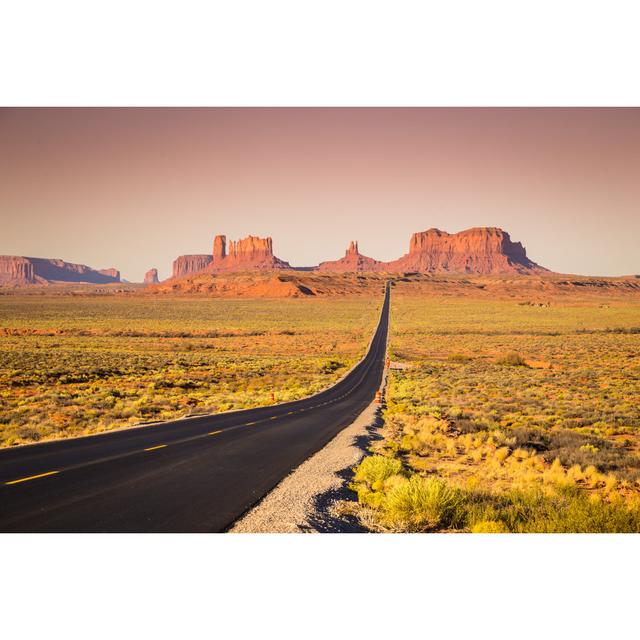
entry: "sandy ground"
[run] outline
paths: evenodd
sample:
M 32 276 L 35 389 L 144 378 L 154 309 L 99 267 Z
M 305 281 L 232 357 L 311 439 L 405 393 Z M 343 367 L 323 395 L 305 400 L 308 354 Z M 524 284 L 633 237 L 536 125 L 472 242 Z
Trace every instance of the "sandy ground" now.
M 371 440 L 377 438 L 377 432 L 382 423 L 381 416 L 381 405 L 373 401 L 354 422 L 342 431 L 320 451 L 307 460 L 282 481 L 259 503 L 234 524 L 229 531 L 233 533 L 275 533 L 362 532 L 366 531 L 354 518 L 337 514 L 333 508 L 337 501 L 355 500 L 355 494 L 347 489 L 347 485 L 352 476 L 352 469 L 364 456 Z

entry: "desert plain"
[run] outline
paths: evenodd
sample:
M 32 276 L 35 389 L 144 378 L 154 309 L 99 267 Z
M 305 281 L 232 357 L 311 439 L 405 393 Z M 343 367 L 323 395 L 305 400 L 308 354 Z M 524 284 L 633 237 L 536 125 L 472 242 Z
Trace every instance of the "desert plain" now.
M 204 276 L 205 288 L 194 275 L 187 290 L 119 285 L 70 285 L 11 290 L 0 296 L 0 446 L 7 447 L 137 426 L 180 417 L 262 406 L 304 397 L 334 383 L 363 356 L 378 316 L 385 281 L 392 280 L 388 379 L 382 430 L 350 482 L 354 498 L 337 507 L 373 531 L 640 531 L 640 279 L 570 277 L 555 275 L 502 276 L 360 273 L 306 273 L 284 271 L 277 273 Z

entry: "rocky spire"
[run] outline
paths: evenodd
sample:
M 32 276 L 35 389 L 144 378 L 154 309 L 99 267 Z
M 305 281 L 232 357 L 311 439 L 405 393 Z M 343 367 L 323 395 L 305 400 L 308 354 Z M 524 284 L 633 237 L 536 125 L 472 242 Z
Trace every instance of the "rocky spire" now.
M 359 255 L 358 245 L 357 241 L 351 241 L 349 246 L 345 254 L 346 257 L 351 256 L 355 256 Z
M 222 260 L 226 257 L 226 235 L 218 235 L 214 237 L 213 252 L 213 258 L 214 262 Z
M 155 267 L 145 273 L 144 280 L 144 284 L 155 284 L 159 282 L 158 271 Z

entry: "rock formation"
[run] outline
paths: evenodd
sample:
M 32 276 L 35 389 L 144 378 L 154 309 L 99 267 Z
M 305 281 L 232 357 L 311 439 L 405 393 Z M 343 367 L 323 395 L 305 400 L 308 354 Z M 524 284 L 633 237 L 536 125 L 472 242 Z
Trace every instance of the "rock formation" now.
M 109 277 L 114 278 L 114 280 L 119 282 L 121 279 L 120 271 L 114 268 L 110 268 L 108 269 L 102 269 L 98 270 L 98 272 L 104 275 Z
M 180 278 L 195 273 L 199 272 L 206 268 L 212 261 L 212 256 L 207 254 L 196 254 L 192 255 L 183 255 L 178 257 L 173 263 L 172 278 Z
M 341 272 L 373 272 L 386 270 L 386 265 L 384 263 L 363 255 L 359 253 L 357 241 L 351 241 L 344 257 L 335 261 L 322 262 L 317 269 L 320 271 Z
M 452 234 L 435 229 L 413 234 L 410 241 L 409 253 L 398 259 L 390 262 L 382 262 L 360 254 L 357 242 L 352 241 L 342 259 L 324 262 L 314 268 L 300 268 L 295 270 L 309 271 L 314 270 L 332 272 L 378 272 L 471 273 L 488 275 L 497 274 L 522 274 L 543 273 L 547 270 L 528 259 L 524 247 L 518 242 L 512 242 L 507 232 L 495 227 L 480 227 Z M 209 273 L 252 271 L 266 271 L 280 269 L 293 269 L 290 264 L 273 255 L 272 239 L 249 236 L 240 240 L 227 242 L 226 236 L 219 235 L 214 238 L 212 255 L 181 256 L 174 262 L 173 277 L 180 278 L 203 271 Z
M 451 234 L 435 229 L 413 234 L 410 241 L 409 253 L 399 259 L 386 264 L 386 270 L 392 272 L 465 273 L 486 274 L 523 274 L 540 273 L 548 271 L 528 259 L 523 244 L 512 242 L 508 233 L 496 227 L 480 227 L 466 230 L 455 234 Z
M 214 237 L 213 252 L 213 261 L 218 261 L 223 260 L 226 256 L 226 236 L 222 235 L 218 235 Z
M 0 284 L 7 285 L 21 285 L 36 284 L 39 282 L 36 278 L 34 270 L 33 263 L 26 258 L 18 256 L 0 256 Z
M 102 284 L 120 282 L 120 273 L 115 269 L 96 270 L 81 264 L 69 263 L 59 259 L 50 259 L 16 256 L 0 256 L 0 284 L 18 286 L 34 284 L 47 284 L 53 282 L 68 282 Z
M 34 271 L 36 276 L 39 276 L 50 282 L 80 282 L 100 284 L 106 284 L 120 281 L 120 273 L 116 269 L 96 270 L 82 264 L 69 263 L 59 259 L 26 258 L 34 264 Z
M 158 271 L 156 268 L 152 268 L 145 273 L 144 280 L 144 284 L 157 284 L 159 281 L 158 275 Z
M 285 269 L 291 268 L 288 263 L 274 256 L 271 237 L 263 238 L 251 236 L 235 241 L 229 241 L 227 246 L 226 236 L 220 234 L 214 238 L 212 261 L 207 268 L 207 272 L 215 273 L 220 272 L 264 270 Z
M 211 254 L 180 255 L 173 263 L 173 280 L 201 273 L 208 274 L 239 272 L 286 270 L 333 272 L 339 273 L 358 272 L 421 273 L 462 273 L 484 275 L 526 275 L 550 273 L 529 259 L 521 243 L 511 241 L 508 233 L 496 227 L 479 227 L 452 234 L 435 229 L 413 234 L 410 240 L 409 252 L 400 258 L 390 262 L 382 262 L 360 254 L 357 242 L 351 242 L 343 258 L 333 261 L 322 262 L 318 267 L 296 269 L 274 255 L 272 239 L 253 236 L 228 242 L 224 235 L 215 236 Z M 120 272 L 114 268 L 96 270 L 81 264 L 68 263 L 62 260 L 15 256 L 0 256 L 0 285 L 20 286 L 56 282 L 68 282 L 102 284 L 121 282 Z M 151 269 L 145 276 L 145 284 L 158 284 L 157 269 Z

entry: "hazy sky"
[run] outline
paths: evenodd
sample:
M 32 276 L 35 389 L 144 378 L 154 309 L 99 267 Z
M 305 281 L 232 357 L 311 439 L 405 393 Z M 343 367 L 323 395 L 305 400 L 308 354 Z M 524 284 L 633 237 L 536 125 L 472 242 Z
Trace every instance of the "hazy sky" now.
M 410 233 L 434 227 L 453 232 L 474 226 L 500 226 L 524 244 L 531 259 L 557 272 L 620 276 L 640 272 L 640 109 L 0 109 L 0 254 L 61 258 L 99 268 L 118 267 L 126 279 L 139 281 L 148 268 L 158 267 L 161 279 L 170 275 L 171 261 L 182 253 L 209 253 L 215 233 L 234 239 L 249 234 L 273 237 L 275 254 L 299 267 L 341 257 L 351 239 L 358 240 L 361 252 L 380 260 L 394 259 L 407 252 Z

